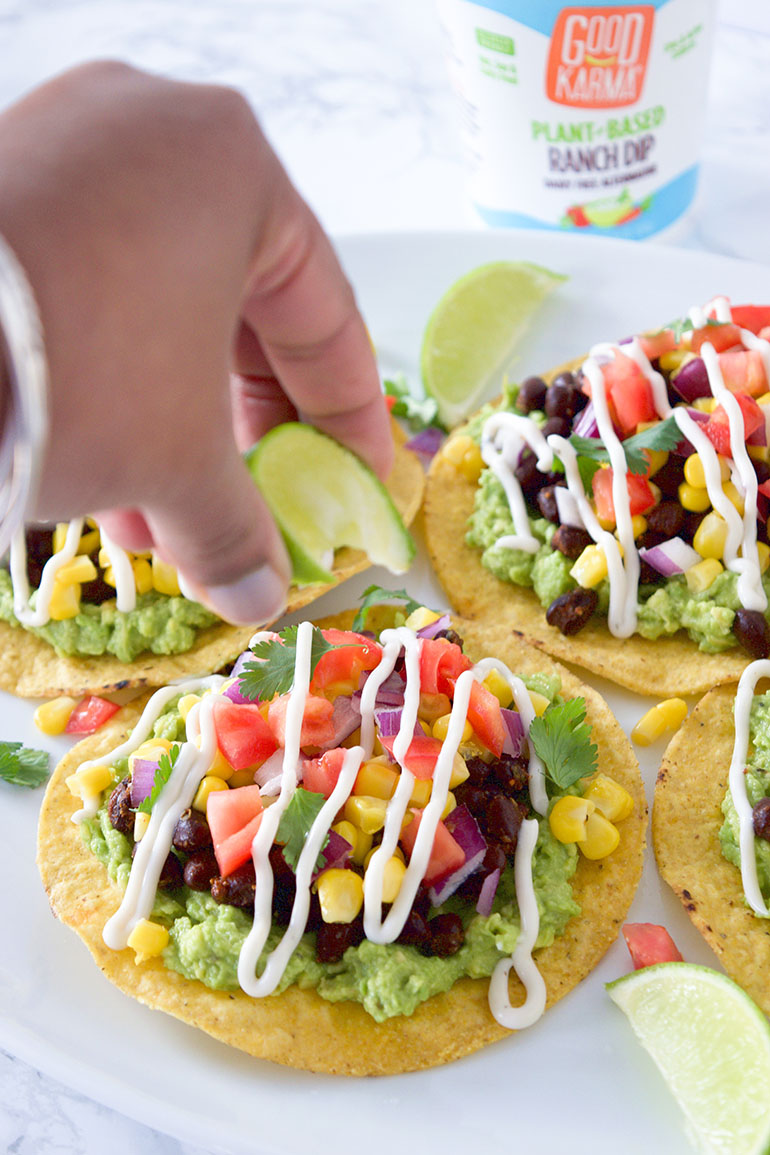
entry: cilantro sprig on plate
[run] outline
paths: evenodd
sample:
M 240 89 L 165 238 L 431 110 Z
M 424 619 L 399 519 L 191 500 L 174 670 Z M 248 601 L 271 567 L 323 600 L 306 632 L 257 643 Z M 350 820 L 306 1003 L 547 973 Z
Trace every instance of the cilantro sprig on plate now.
M 47 781 L 49 774 L 49 754 L 43 751 L 26 747 L 20 742 L 4 741 L 0 743 L 0 777 L 11 784 L 31 788 L 39 787 Z
M 585 721 L 586 711 L 584 699 L 576 698 L 550 707 L 543 714 L 532 721 L 529 732 L 529 739 L 545 766 L 547 775 L 559 789 L 566 790 L 582 778 L 592 774 L 597 768 L 598 748 L 591 740 L 590 725 Z

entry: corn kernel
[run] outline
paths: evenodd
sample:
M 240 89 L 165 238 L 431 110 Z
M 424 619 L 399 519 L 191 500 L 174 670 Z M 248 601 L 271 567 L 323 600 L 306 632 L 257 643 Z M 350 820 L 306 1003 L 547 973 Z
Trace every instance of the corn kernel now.
M 477 482 L 484 467 L 484 462 L 479 448 L 472 438 L 466 435 L 458 435 L 450 440 L 444 448 L 444 456 L 469 482 L 473 483 Z
M 149 826 L 151 816 L 149 812 L 139 811 L 135 814 L 133 837 L 135 842 L 139 842 L 144 836 Z
M 757 398 L 757 404 L 763 407 L 770 405 L 770 392 L 766 392 L 766 393 Z
M 372 847 L 366 855 L 363 862 L 364 870 L 367 870 L 374 854 L 379 847 Z M 398 858 L 403 863 L 405 863 L 405 856 L 403 851 L 399 845 L 397 845 L 393 853 L 393 857 Z
M 58 580 L 54 582 L 52 594 L 49 605 L 50 618 L 55 621 L 67 620 L 78 615 L 80 608 L 80 596 L 81 588 L 79 584 L 61 584 Z
M 756 547 L 759 563 L 760 573 L 764 574 L 767 570 L 770 563 L 770 546 L 766 543 L 762 542 L 758 542 Z
M 114 773 L 113 768 L 107 765 L 84 766 L 73 774 L 67 777 L 66 784 L 72 795 L 80 798 L 84 801 L 100 794 L 114 783 Z
M 253 768 L 247 768 L 242 770 L 234 771 L 227 780 L 228 788 L 235 789 L 244 786 L 253 785 L 255 778 L 255 772 Z
M 502 708 L 509 708 L 513 701 L 513 691 L 506 678 L 497 670 L 494 669 L 484 678 L 483 683 L 498 700 Z
M 386 800 L 375 797 L 362 795 L 352 795 L 346 800 L 343 810 L 343 817 L 361 830 L 368 834 L 373 834 L 382 829 L 385 823 L 386 809 Z
M 711 414 L 716 406 L 716 399 L 713 397 L 701 397 L 695 399 L 692 403 L 693 407 L 702 412 Z
M 34 710 L 34 723 L 42 733 L 51 736 L 62 734 L 65 729 L 76 703 L 76 699 L 65 696 L 61 696 L 42 703 Z
M 163 754 L 169 752 L 172 744 L 169 740 L 161 738 L 153 738 L 147 740 L 139 745 L 128 757 L 128 763 L 129 771 L 133 774 L 133 764 L 135 759 L 144 759 L 157 761 Z
M 634 808 L 634 802 L 632 797 L 622 785 L 612 778 L 603 774 L 598 774 L 591 782 L 584 794 L 608 820 L 614 822 L 622 820 L 630 816 Z
M 200 696 L 196 694 L 190 693 L 182 696 L 177 703 L 177 709 L 182 719 L 186 721 L 188 715 L 193 706 L 201 700 Z
M 327 923 L 351 923 L 356 917 L 363 906 L 363 879 L 354 870 L 333 868 L 323 872 L 318 880 L 317 890 L 323 921 Z
M 117 579 L 115 575 L 114 569 L 112 566 L 108 566 L 103 572 L 102 578 L 105 583 L 115 589 L 117 585 Z
M 636 514 L 631 519 L 631 526 L 634 539 L 646 532 L 648 525 L 647 520 L 642 514 Z
M 442 456 L 452 465 L 458 466 L 462 460 L 463 456 L 471 446 L 475 445 L 472 438 L 465 434 L 460 434 L 448 439 L 445 443 L 441 451 Z
M 432 779 L 415 779 L 409 805 L 422 809 L 427 805 L 430 799 L 432 790 Z
M 724 555 L 724 550 L 727 537 L 727 523 L 718 512 L 712 510 L 704 517 L 694 535 L 693 540 L 693 548 L 704 558 L 711 558 L 722 559 Z
M 228 783 L 235 771 L 235 769 L 226 759 L 219 748 L 217 747 L 211 762 L 207 770 L 207 775 L 217 777 Z
M 685 510 L 692 512 L 704 512 L 710 508 L 711 504 L 710 498 L 706 489 L 684 482 L 678 486 L 678 496 L 679 502 Z
M 357 832 L 356 828 L 349 821 L 343 820 L 334 824 L 332 828 L 339 836 L 347 841 L 351 847 L 351 852 L 355 848 Z
M 746 447 L 749 457 L 754 461 L 758 461 L 766 463 L 770 463 L 770 447 L 761 445 L 747 445 Z
M 378 760 L 370 760 L 363 763 L 357 774 L 352 793 L 356 795 L 367 795 L 371 797 L 388 800 L 393 796 L 397 787 L 399 776 L 398 772 L 392 767 Z
M 614 531 L 616 527 L 616 520 L 614 516 L 610 517 L 602 517 L 597 514 L 597 521 L 601 529 L 610 532 Z
M 424 606 L 420 606 L 409 614 L 404 624 L 408 628 L 417 631 L 439 620 L 442 615 Z
M 351 680 L 342 680 L 325 685 L 322 693 L 329 701 L 335 701 L 338 696 L 350 697 L 357 688 L 358 683 Z
M 539 717 L 543 715 L 550 704 L 550 699 L 536 691 L 530 690 L 528 692 L 535 714 Z
M 706 480 L 704 467 L 702 459 L 698 453 L 694 453 L 686 458 L 684 465 L 684 477 L 686 482 L 693 487 L 702 489 L 706 487 Z
M 457 804 L 456 799 L 453 793 L 449 790 L 444 807 L 441 814 L 441 819 L 444 819 L 456 808 Z
M 649 746 L 664 734 L 678 728 L 684 720 L 687 714 L 687 704 L 682 698 L 671 698 L 659 703 L 646 712 L 635 725 L 631 732 L 632 741 L 636 744 L 642 746 Z
M 207 808 L 208 797 L 215 792 L 229 789 L 227 782 L 221 778 L 211 775 L 207 775 L 202 778 L 192 803 L 192 807 L 200 812 L 205 813 Z
M 741 516 L 743 516 L 745 507 L 744 497 L 739 491 L 732 481 L 728 481 L 723 484 L 722 489 L 724 494 L 733 505 Z
M 586 822 L 584 839 L 578 842 L 578 846 L 583 855 L 590 860 L 596 860 L 606 857 L 616 849 L 620 840 L 620 836 L 616 827 L 600 811 L 596 810 L 589 814 Z
M 570 795 L 564 795 L 555 802 L 549 814 L 549 826 L 554 837 L 559 841 L 565 843 L 571 843 L 584 840 L 586 836 L 586 823 L 589 816 L 595 809 L 595 804 L 589 799 L 582 797 Z
M 719 560 L 712 558 L 707 558 L 688 569 L 684 575 L 689 590 L 694 593 L 698 593 L 708 589 L 716 578 L 722 572 L 724 568 Z
M 570 570 L 570 574 L 582 588 L 593 588 L 606 578 L 608 572 L 606 556 L 603 551 L 597 545 L 593 544 L 585 547 Z
M 160 924 L 146 919 L 141 919 L 135 925 L 127 939 L 127 945 L 136 952 L 135 963 L 139 964 L 150 958 L 159 956 L 168 944 L 169 940 L 168 930 Z
M 435 721 L 432 727 L 432 736 L 443 742 L 446 740 L 449 724 L 451 717 L 451 713 L 442 716 Z M 462 733 L 461 742 L 469 741 L 473 734 L 473 730 L 466 718 Z
M 449 781 L 449 788 L 453 790 L 469 778 L 470 774 L 466 764 L 465 760 L 458 751 L 455 755 Z
M 149 561 L 145 559 L 136 559 L 131 562 L 137 594 L 144 594 L 150 592 L 153 588 L 153 576 L 152 567 Z
M 58 553 L 63 549 L 66 539 L 69 527 L 69 522 L 57 523 L 54 529 L 52 537 L 52 553 Z
M 659 364 L 661 369 L 666 372 L 673 373 L 683 365 L 686 360 L 693 360 L 692 354 L 680 349 L 675 349 L 666 352 L 661 355 L 659 359 Z
M 385 863 L 383 872 L 382 901 L 386 903 L 392 903 L 396 901 L 406 872 L 406 866 L 402 858 L 395 855 Z
M 171 596 L 180 596 L 180 589 L 176 569 L 153 554 L 152 563 L 152 571 L 153 587 L 159 592 Z
M 418 719 L 432 726 L 437 718 L 451 711 L 451 702 L 446 694 L 434 694 L 421 692 L 418 709 Z
M 106 548 L 102 546 L 99 551 L 98 556 L 98 563 L 104 570 L 111 565 L 110 556 Z

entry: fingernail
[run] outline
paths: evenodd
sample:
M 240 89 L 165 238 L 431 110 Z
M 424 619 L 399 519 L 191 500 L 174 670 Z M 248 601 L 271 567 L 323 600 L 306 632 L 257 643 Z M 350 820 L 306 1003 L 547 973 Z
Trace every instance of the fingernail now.
M 273 622 L 283 614 L 286 606 L 287 588 L 285 580 L 270 565 L 266 564 L 231 584 L 199 588 L 197 598 L 225 620 L 236 625 L 261 625 Z

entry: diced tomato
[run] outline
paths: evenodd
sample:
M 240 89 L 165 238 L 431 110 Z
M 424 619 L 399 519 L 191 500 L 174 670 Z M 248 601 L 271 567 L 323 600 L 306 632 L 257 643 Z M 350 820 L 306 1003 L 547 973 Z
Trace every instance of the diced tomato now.
M 656 333 L 641 335 L 638 339 L 645 354 L 650 361 L 656 360 L 664 354 L 677 348 L 676 338 L 672 329 L 663 329 Z
M 321 794 L 328 799 L 336 786 L 338 781 L 346 753 L 342 747 L 324 752 L 320 758 L 310 759 L 304 763 L 302 783 L 304 788 L 313 793 Z
M 702 428 L 719 454 L 726 457 L 732 456 L 728 415 L 722 405 L 717 405 Z M 762 409 L 753 398 L 741 393 L 735 393 L 735 399 L 739 404 L 742 411 L 746 439 L 765 424 L 765 417 Z
M 213 707 L 213 721 L 218 747 L 227 762 L 236 770 L 260 765 L 278 748 L 278 744 L 259 707 L 255 704 L 236 704 L 225 697 L 215 700 Z
M 251 853 L 251 846 L 262 818 L 263 806 L 258 785 L 213 792 L 209 795 L 206 814 L 212 837 L 215 856 L 222 876 L 227 876 L 248 860 Z
M 432 779 L 435 765 L 442 747 L 441 741 L 431 735 L 415 734 L 411 741 L 404 758 L 404 766 L 420 779 Z M 385 749 L 392 755 L 395 736 L 387 737 L 380 735 L 380 741 Z
M 384 399 L 387 408 L 389 412 L 392 412 L 397 400 L 395 396 L 386 395 Z
M 459 646 L 444 639 L 421 639 L 419 667 L 421 691 L 427 693 L 444 693 L 451 697 L 453 688 L 459 674 L 473 665 L 463 653 Z
M 118 704 L 98 696 L 90 695 L 82 699 L 74 708 L 65 727 L 65 732 L 71 734 L 90 734 L 94 732 L 113 716 L 120 708 Z
M 725 385 L 733 393 L 745 393 L 753 397 L 759 397 L 768 390 L 768 382 L 761 354 L 758 350 L 738 350 L 719 353 L 718 359 Z
M 501 755 L 506 733 L 506 728 L 502 716 L 499 699 L 484 685 L 474 680 L 471 687 L 467 717 L 477 739 L 497 757 Z M 453 683 L 451 692 L 455 692 Z
M 354 632 L 335 629 L 326 629 L 321 632 L 326 641 L 341 648 L 330 650 L 323 654 L 316 666 L 310 688 L 312 693 L 318 693 L 333 684 L 349 682 L 356 688 L 362 671 L 374 669 L 380 663 L 382 651 L 378 643 Z
M 597 515 L 603 522 L 610 524 L 616 521 L 615 508 L 612 494 L 613 472 L 611 468 L 597 470 L 593 477 L 592 486 Z M 631 517 L 644 513 L 656 504 L 656 500 L 647 478 L 642 475 L 627 473 L 626 484 L 629 497 Z
M 326 698 L 310 694 L 306 698 L 300 740 L 300 747 L 319 747 L 331 742 L 334 738 L 333 703 Z M 268 710 L 268 724 L 279 747 L 285 747 L 286 719 L 290 695 L 286 694 L 271 701 Z
M 683 957 L 677 948 L 667 930 L 661 926 L 649 923 L 625 924 L 622 930 L 635 969 L 666 962 L 683 961 Z
M 429 861 L 423 880 L 429 885 L 459 869 L 464 863 L 466 859 L 465 853 L 446 827 L 441 819 L 438 824 Z M 423 811 L 413 810 L 413 820 L 401 831 L 400 840 L 407 854 L 411 857 L 423 815 Z
M 770 305 L 742 305 L 732 307 L 731 311 L 733 323 L 739 327 L 750 331 L 758 336 L 762 329 L 770 326 Z
M 692 334 L 691 349 L 693 353 L 698 354 L 703 344 L 707 342 L 713 346 L 717 354 L 737 346 L 741 347 L 741 339 L 738 324 L 728 324 L 708 325 L 703 328 L 694 330 Z
M 758 492 L 764 496 L 770 499 L 770 479 L 758 485 Z
M 617 353 L 612 361 L 602 367 L 602 371 L 612 403 L 616 421 L 622 434 L 626 436 L 635 432 L 639 423 L 655 420 L 657 416 L 650 383 L 634 360 L 621 353 Z

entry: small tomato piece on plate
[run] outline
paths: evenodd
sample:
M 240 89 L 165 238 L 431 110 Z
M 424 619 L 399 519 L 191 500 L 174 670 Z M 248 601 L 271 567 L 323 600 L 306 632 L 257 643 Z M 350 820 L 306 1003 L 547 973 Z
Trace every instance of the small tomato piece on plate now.
M 634 970 L 664 962 L 683 961 L 682 956 L 665 927 L 648 923 L 624 924 L 622 932 L 631 956 Z
M 218 748 L 228 763 L 236 770 L 260 765 L 279 747 L 259 707 L 254 704 L 237 704 L 225 698 L 215 700 L 213 707 L 213 720 Z
M 337 748 L 323 753 L 320 758 L 308 759 L 305 763 L 303 769 L 302 784 L 305 789 L 313 793 L 322 794 L 326 799 L 330 797 L 338 781 L 346 753 L 345 748 Z
M 617 353 L 613 360 L 601 367 L 614 413 L 614 417 L 624 437 L 634 433 L 639 423 L 652 421 L 657 418 L 651 385 L 639 366 L 632 359 L 621 353 Z
M 65 733 L 72 734 L 90 734 L 96 731 L 120 709 L 119 705 L 99 696 L 89 695 L 82 699 L 75 707 L 72 712 L 65 728 Z
M 615 523 L 616 519 L 612 490 L 614 471 L 610 468 L 596 470 L 592 481 L 593 495 L 596 507 L 597 516 L 606 523 Z M 629 497 L 631 517 L 642 514 L 655 506 L 656 500 L 647 478 L 643 475 L 627 473 L 626 484 Z

